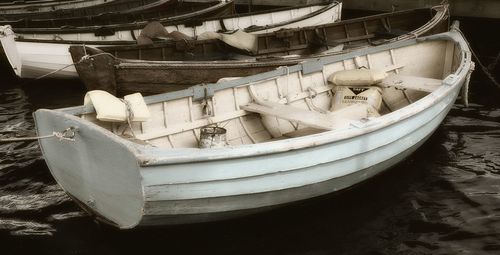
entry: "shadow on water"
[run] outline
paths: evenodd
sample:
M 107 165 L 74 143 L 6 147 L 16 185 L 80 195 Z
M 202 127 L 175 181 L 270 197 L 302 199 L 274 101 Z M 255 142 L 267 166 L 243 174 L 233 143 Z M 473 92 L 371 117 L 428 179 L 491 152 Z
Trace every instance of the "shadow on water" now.
M 330 195 L 270 212 L 230 221 L 203 224 L 156 228 L 146 228 L 129 231 L 119 231 L 95 224 L 90 217 L 84 216 L 68 199 L 64 198 L 50 206 L 23 213 L 15 212 L 13 216 L 40 221 L 48 225 L 46 231 L 51 233 L 40 236 L 7 234 L 13 249 L 27 253 L 33 252 L 51 254 L 83 253 L 130 254 L 138 252 L 151 252 L 166 248 L 169 252 L 197 253 L 210 252 L 222 254 L 272 254 L 277 253 L 298 254 L 365 253 L 394 252 L 400 249 L 411 249 L 418 234 L 407 231 L 405 227 L 423 219 L 411 199 L 404 195 L 410 192 L 411 184 L 425 179 L 431 169 L 426 163 L 430 160 L 427 155 L 446 156 L 446 149 L 438 144 L 443 135 L 438 133 L 418 153 L 391 171 L 355 188 L 336 195 Z M 39 162 L 28 170 L 42 171 L 40 178 L 46 181 L 45 185 L 53 185 L 49 175 L 42 177 L 48 170 L 44 164 Z M 404 243 L 394 248 L 393 243 Z M 31 243 L 30 247 L 23 246 L 27 242 Z M 61 197 L 66 197 L 53 190 Z M 38 248 L 43 246 L 43 252 Z
M 142 254 L 157 252 L 167 253 L 268 254 L 455 254 L 460 253 L 483 254 L 498 254 L 500 250 L 500 109 L 499 90 L 489 84 L 482 74 L 476 70 L 471 87 L 471 105 L 468 109 L 457 104 L 433 136 L 413 155 L 395 168 L 367 182 L 341 193 L 322 197 L 269 212 L 229 221 L 192 225 L 119 231 L 97 224 L 73 203 L 56 184 L 43 160 L 37 142 L 25 142 L 0 145 L 0 248 L 2 254 Z M 58 108 L 80 104 L 85 92 L 78 82 L 46 80 L 24 84 L 11 76 L 0 81 L 0 136 L 8 136 L 14 133 L 29 133 L 34 127 L 31 112 L 39 108 Z M 485 45 L 476 23 L 465 20 L 461 23 L 463 30 L 472 35 L 471 44 L 479 49 L 477 54 L 490 56 L 499 50 L 497 46 Z

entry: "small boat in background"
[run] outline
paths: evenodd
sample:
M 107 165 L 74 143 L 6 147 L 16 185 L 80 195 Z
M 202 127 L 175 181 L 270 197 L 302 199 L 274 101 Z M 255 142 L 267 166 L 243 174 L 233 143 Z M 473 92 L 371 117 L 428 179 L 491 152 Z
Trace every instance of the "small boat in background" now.
M 77 32 L 71 29 L 81 31 L 85 29 L 90 30 L 97 30 L 102 26 L 147 22 L 153 20 L 167 19 L 173 17 L 192 14 L 215 5 L 220 2 L 215 0 L 210 2 L 187 2 L 175 0 L 156 0 L 158 1 L 143 6 L 140 8 L 125 8 L 122 10 L 118 9 L 110 12 L 102 12 L 95 15 L 75 16 L 63 18 L 23 18 L 12 20 L 0 21 L 0 25 L 10 25 L 19 36 L 23 34 L 33 34 L 32 37 L 37 37 L 37 34 L 63 34 L 68 31 Z M 219 16 L 233 14 L 234 6 L 229 6 Z M 190 18 L 195 16 L 187 16 Z
M 241 77 L 268 71 L 284 66 L 294 65 L 312 58 L 336 54 L 358 48 L 448 31 L 448 5 L 425 9 L 417 9 L 370 16 L 323 25 L 289 30 L 282 30 L 272 33 L 258 34 L 258 47 L 256 53 L 247 56 L 218 40 L 200 41 L 192 42 L 192 49 L 187 45 L 180 47 L 181 42 L 169 42 L 162 44 L 139 46 L 140 45 L 106 46 L 96 48 L 85 45 L 74 45 L 69 48 L 80 78 L 89 91 L 97 89 L 120 95 L 137 92 L 149 95 L 182 89 L 201 83 L 217 82 L 221 78 L 231 76 Z M 296 53 L 300 55 L 287 55 Z
M 119 12 L 123 14 L 130 12 L 136 12 L 146 10 L 164 5 L 164 4 L 170 0 L 92 0 L 88 1 L 82 1 L 64 2 L 60 5 L 36 9 L 36 6 L 28 6 L 26 12 L 17 13 L 2 13 L 0 8 L 0 17 L 5 20 L 22 19 L 36 18 L 39 19 L 48 19 L 65 18 L 80 17 L 98 15 L 104 13 L 115 12 Z
M 155 20 L 160 22 L 169 31 L 178 31 L 190 36 L 195 37 L 205 32 L 223 30 L 248 29 L 247 32 L 258 33 L 269 32 L 284 28 L 293 28 L 317 25 L 340 20 L 342 3 L 330 0 L 320 4 L 311 4 L 280 8 L 264 11 L 245 13 L 234 13 L 234 0 L 218 2 L 209 2 L 202 5 L 198 3 L 183 3 L 171 11 L 178 14 L 172 16 L 172 12 L 151 20 L 142 18 L 134 22 L 114 23 L 110 21 L 108 25 L 95 25 L 89 19 L 90 24 L 76 24 L 68 26 L 54 27 L 40 27 L 18 28 L 14 29 L 20 41 L 44 42 L 49 43 L 55 41 L 86 41 L 92 44 L 99 41 L 135 41 L 140 34 L 142 29 L 151 21 Z M 199 6 L 204 8 L 193 10 L 192 6 Z
M 406 158 L 426 141 L 441 123 L 454 103 L 463 85 L 467 83 L 473 67 L 470 50 L 462 34 L 453 29 L 451 32 L 364 48 L 344 54 L 319 58 L 293 66 L 238 79 L 227 79 L 215 84 L 198 85 L 189 89 L 143 98 L 135 94 L 123 102 L 103 92 L 96 91 L 89 93 L 84 106 L 53 110 L 39 109 L 34 114 L 38 136 L 48 136 L 63 130 L 58 137 L 39 139 L 44 157 L 56 181 L 79 205 L 102 221 L 123 229 L 144 225 L 182 224 L 226 219 L 266 210 L 345 189 L 383 172 Z M 206 135 L 216 146 L 206 148 Z M 350 103 L 341 107 L 337 104 L 343 101 Z M 360 85 L 358 76 L 364 77 Z
M 41 13 L 53 12 L 62 11 L 75 8 L 81 8 L 90 7 L 116 1 L 117 0 L 61 0 L 57 1 L 28 1 L 26 2 L 22 1 L 18 1 L 7 3 L 0 3 L 0 17 L 15 16 L 20 16 Z
M 32 5 L 42 6 L 47 5 L 57 5 L 62 3 L 73 2 L 78 0 L 27 0 L 29 1 L 21 0 L 19 1 L 17 0 L 9 2 L 0 2 L 0 9 L 4 9 L 15 8 L 15 7 L 19 8 L 23 8 Z
M 0 36 L 0 40 L 16 74 L 22 78 L 35 78 L 59 70 L 50 77 L 57 78 L 77 78 L 78 74 L 72 65 L 73 61 L 69 52 L 69 47 L 74 44 L 81 45 L 81 44 L 98 46 L 109 45 L 135 45 L 142 29 L 147 25 L 146 21 L 132 24 L 124 24 L 113 26 L 106 26 L 107 35 L 102 37 L 95 34 L 101 30 L 93 28 L 86 33 L 80 33 L 71 29 L 63 30 L 55 34 L 36 34 L 37 39 L 26 39 L 27 34 L 15 34 L 11 31 L 7 32 L 11 28 L 4 27 L 5 32 Z M 196 19 L 186 21 L 186 17 L 197 14 L 182 15 L 170 18 L 161 22 L 167 31 L 177 31 L 190 36 L 196 36 L 204 32 L 221 30 L 246 29 L 252 33 L 261 33 L 286 28 L 292 28 L 304 26 L 322 24 L 339 20 L 341 13 L 341 4 L 335 1 L 328 1 L 327 3 L 318 5 L 309 5 L 278 9 L 253 13 L 226 16 L 222 18 L 205 18 L 200 12 Z M 70 40 L 57 40 L 53 37 L 64 37 Z M 217 7 L 213 6 L 204 10 L 205 13 Z M 230 3 L 221 3 L 220 5 L 228 6 Z M 89 41 L 85 39 L 93 39 L 98 41 Z M 47 32 L 49 30 L 41 29 Z M 9 48 L 8 52 L 5 48 Z

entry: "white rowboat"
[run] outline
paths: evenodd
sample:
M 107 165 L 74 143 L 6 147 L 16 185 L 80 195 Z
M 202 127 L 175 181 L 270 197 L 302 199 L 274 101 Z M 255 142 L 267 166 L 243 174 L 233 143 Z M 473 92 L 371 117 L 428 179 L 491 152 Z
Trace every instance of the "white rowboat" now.
M 54 78 L 78 78 L 77 70 L 72 65 L 73 61 L 69 52 L 70 45 L 79 45 L 83 44 L 95 46 L 127 44 L 133 44 L 140 33 L 140 28 L 133 30 L 133 37 L 130 30 L 117 31 L 111 36 L 96 36 L 92 33 L 86 33 L 60 34 L 56 32 L 52 34 L 22 34 L 23 39 L 16 39 L 16 35 L 4 26 L 0 34 L 0 41 L 9 60 L 17 75 L 22 78 L 35 78 L 59 70 L 49 77 Z M 324 24 L 340 20 L 341 16 L 341 3 L 332 2 L 327 5 L 316 5 L 273 12 L 267 12 L 254 15 L 244 15 L 220 19 L 212 19 L 204 21 L 201 25 L 193 27 L 178 24 L 166 26 L 167 31 L 179 31 L 188 35 L 195 36 L 208 31 L 219 31 L 223 22 L 227 30 L 242 29 L 252 27 L 250 33 L 260 33 L 269 32 L 285 28 L 293 28 Z M 58 37 L 64 40 L 53 40 Z
M 61 1 L 39 2 L 41 3 L 33 2 L 34 3 L 29 2 L 24 4 L 18 4 L 0 7 L 0 16 L 8 14 L 17 14 L 19 15 L 24 14 L 28 14 L 46 12 L 54 12 L 58 10 L 72 9 L 77 8 L 84 8 L 115 1 L 116 0 L 75 0 L 69 1 Z
M 448 113 L 463 85 L 468 82 L 473 66 L 468 45 L 460 33 L 454 30 L 447 33 L 386 44 L 340 55 L 320 58 L 297 65 L 239 79 L 225 79 L 217 84 L 199 85 L 189 89 L 144 98 L 152 118 L 145 122 L 105 122 L 97 120 L 94 108 L 89 105 L 56 110 L 39 110 L 34 113 L 38 135 L 43 136 L 72 127 L 77 129 L 72 141 L 52 138 L 40 139 L 43 154 L 52 174 L 61 187 L 83 207 L 100 219 L 121 228 L 132 228 L 139 225 L 179 224 L 210 221 L 231 218 L 342 190 L 375 176 L 406 158 L 428 139 Z M 356 109 L 365 109 L 366 104 L 358 104 L 333 112 L 329 111 L 335 89 L 327 80 L 337 71 L 356 69 L 362 67 L 386 71 L 389 76 L 376 86 L 382 88 L 383 104 L 379 111 L 380 116 L 361 117 L 355 113 Z M 198 148 L 200 128 L 214 123 L 226 129 L 228 146 L 220 148 Z

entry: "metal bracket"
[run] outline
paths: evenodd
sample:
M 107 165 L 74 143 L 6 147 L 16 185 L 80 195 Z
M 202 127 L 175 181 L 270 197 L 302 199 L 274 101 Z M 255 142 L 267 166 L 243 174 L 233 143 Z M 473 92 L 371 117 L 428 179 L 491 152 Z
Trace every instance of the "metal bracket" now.
M 193 93 L 193 101 L 197 101 L 199 100 L 211 98 L 214 96 L 215 90 L 212 86 L 208 86 L 204 84 L 203 84 L 201 85 L 200 85 L 192 87 Z
M 300 65 L 302 65 L 302 73 L 305 75 L 323 70 L 323 64 L 321 61 L 321 59 L 315 59 L 313 60 L 304 62 Z

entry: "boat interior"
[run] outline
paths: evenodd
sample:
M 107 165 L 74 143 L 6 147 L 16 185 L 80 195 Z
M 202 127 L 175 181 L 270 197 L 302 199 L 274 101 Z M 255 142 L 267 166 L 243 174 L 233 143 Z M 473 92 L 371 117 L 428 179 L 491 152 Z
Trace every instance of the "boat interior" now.
M 305 136 L 335 130 L 344 130 L 399 110 L 425 97 L 441 86 L 443 79 L 458 70 L 462 61 L 462 53 L 454 42 L 445 40 L 432 40 L 397 48 L 387 48 L 381 51 L 355 56 L 348 55 L 342 60 L 335 60 L 321 67 L 315 67 L 320 71 L 309 71 L 306 64 L 293 67 L 283 67 L 277 70 L 283 74 L 260 79 L 234 87 L 216 88 L 235 78 L 224 78 L 217 84 L 209 85 L 215 91 L 213 97 L 197 98 L 193 94 L 182 97 L 182 91 L 171 94 L 164 94 L 146 98 L 148 118 L 136 122 L 129 112 L 136 113 L 133 109 L 126 110 L 120 121 L 102 121 L 104 113 L 98 111 L 79 115 L 83 118 L 107 129 L 117 135 L 137 143 L 167 148 L 199 148 L 200 144 L 201 130 L 207 127 L 223 127 L 225 134 L 224 146 L 262 143 Z M 360 85 L 359 76 L 364 77 Z

